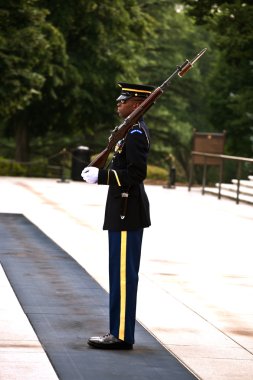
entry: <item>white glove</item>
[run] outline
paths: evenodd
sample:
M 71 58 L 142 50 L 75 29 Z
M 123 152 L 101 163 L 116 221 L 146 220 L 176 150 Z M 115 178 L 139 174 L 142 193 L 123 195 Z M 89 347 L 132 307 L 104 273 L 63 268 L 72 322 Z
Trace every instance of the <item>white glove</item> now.
M 99 169 L 95 167 L 88 167 L 84 168 L 81 174 L 82 178 L 88 183 L 90 184 L 94 184 L 97 183 L 98 179 L 98 175 Z

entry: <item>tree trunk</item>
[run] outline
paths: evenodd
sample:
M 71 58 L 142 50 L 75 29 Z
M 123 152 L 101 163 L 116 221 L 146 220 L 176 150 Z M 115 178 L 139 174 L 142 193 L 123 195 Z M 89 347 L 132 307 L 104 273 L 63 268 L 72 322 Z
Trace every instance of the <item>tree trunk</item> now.
M 15 135 L 15 140 L 16 144 L 15 151 L 15 160 L 19 162 L 25 162 L 29 160 L 29 141 L 28 128 L 26 122 L 23 123 L 22 120 L 20 120 L 16 122 Z

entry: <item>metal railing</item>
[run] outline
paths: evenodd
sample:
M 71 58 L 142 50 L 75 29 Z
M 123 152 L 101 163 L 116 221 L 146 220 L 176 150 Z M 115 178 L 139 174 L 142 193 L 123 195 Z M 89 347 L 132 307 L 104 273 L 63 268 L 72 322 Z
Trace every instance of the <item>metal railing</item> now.
M 192 156 L 200 156 L 204 157 L 204 163 L 201 165 L 205 167 L 203 168 L 202 183 L 202 193 L 204 196 L 205 192 L 206 182 L 207 166 L 208 166 L 207 162 L 207 158 L 216 158 L 220 159 L 220 163 L 218 166 L 220 167 L 219 172 L 218 198 L 219 200 L 221 197 L 221 186 L 223 178 L 224 162 L 225 160 L 236 161 L 237 161 L 237 184 L 236 199 L 236 203 L 239 204 L 240 198 L 239 200 L 240 194 L 240 186 L 242 166 L 242 163 L 246 163 L 245 162 L 253 164 L 253 159 L 251 158 L 232 156 L 220 154 L 205 153 L 201 152 L 193 151 L 191 152 Z M 190 176 L 188 190 L 190 191 L 192 184 L 193 164 L 191 164 L 190 172 Z
M 81 172 L 84 167 L 90 162 L 89 147 L 80 146 L 72 150 L 68 150 L 67 148 L 63 148 L 58 152 L 48 157 L 43 157 L 36 160 L 30 161 L 17 161 L 13 159 L 7 159 L 3 158 L 4 168 L 0 168 L 0 176 L 2 175 L 17 176 L 21 175 L 31 177 L 29 176 L 52 178 L 60 178 L 59 182 L 68 182 L 66 176 L 66 170 L 67 172 L 71 171 L 71 178 L 77 181 L 77 170 L 79 175 L 78 180 L 82 181 L 81 176 Z M 0 163 L 1 166 L 1 160 Z

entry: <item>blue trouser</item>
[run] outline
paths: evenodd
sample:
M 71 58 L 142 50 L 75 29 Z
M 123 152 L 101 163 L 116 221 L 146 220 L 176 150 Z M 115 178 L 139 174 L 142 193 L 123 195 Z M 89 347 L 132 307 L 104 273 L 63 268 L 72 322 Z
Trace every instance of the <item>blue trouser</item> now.
M 138 275 L 140 263 L 143 229 L 137 229 L 139 230 L 127 231 L 109 231 L 109 274 L 110 296 L 110 333 L 116 337 L 129 343 L 134 343 L 134 336 L 136 313 L 136 307 L 138 280 Z

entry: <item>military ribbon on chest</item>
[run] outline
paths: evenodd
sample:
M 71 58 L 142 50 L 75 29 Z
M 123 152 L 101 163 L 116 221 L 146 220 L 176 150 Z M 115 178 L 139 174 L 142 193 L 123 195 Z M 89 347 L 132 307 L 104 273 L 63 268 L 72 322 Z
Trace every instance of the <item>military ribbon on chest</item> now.
M 119 140 L 115 146 L 115 149 L 114 150 L 115 154 L 118 153 L 120 154 L 122 151 L 123 147 L 125 143 L 125 138 L 120 140 Z

